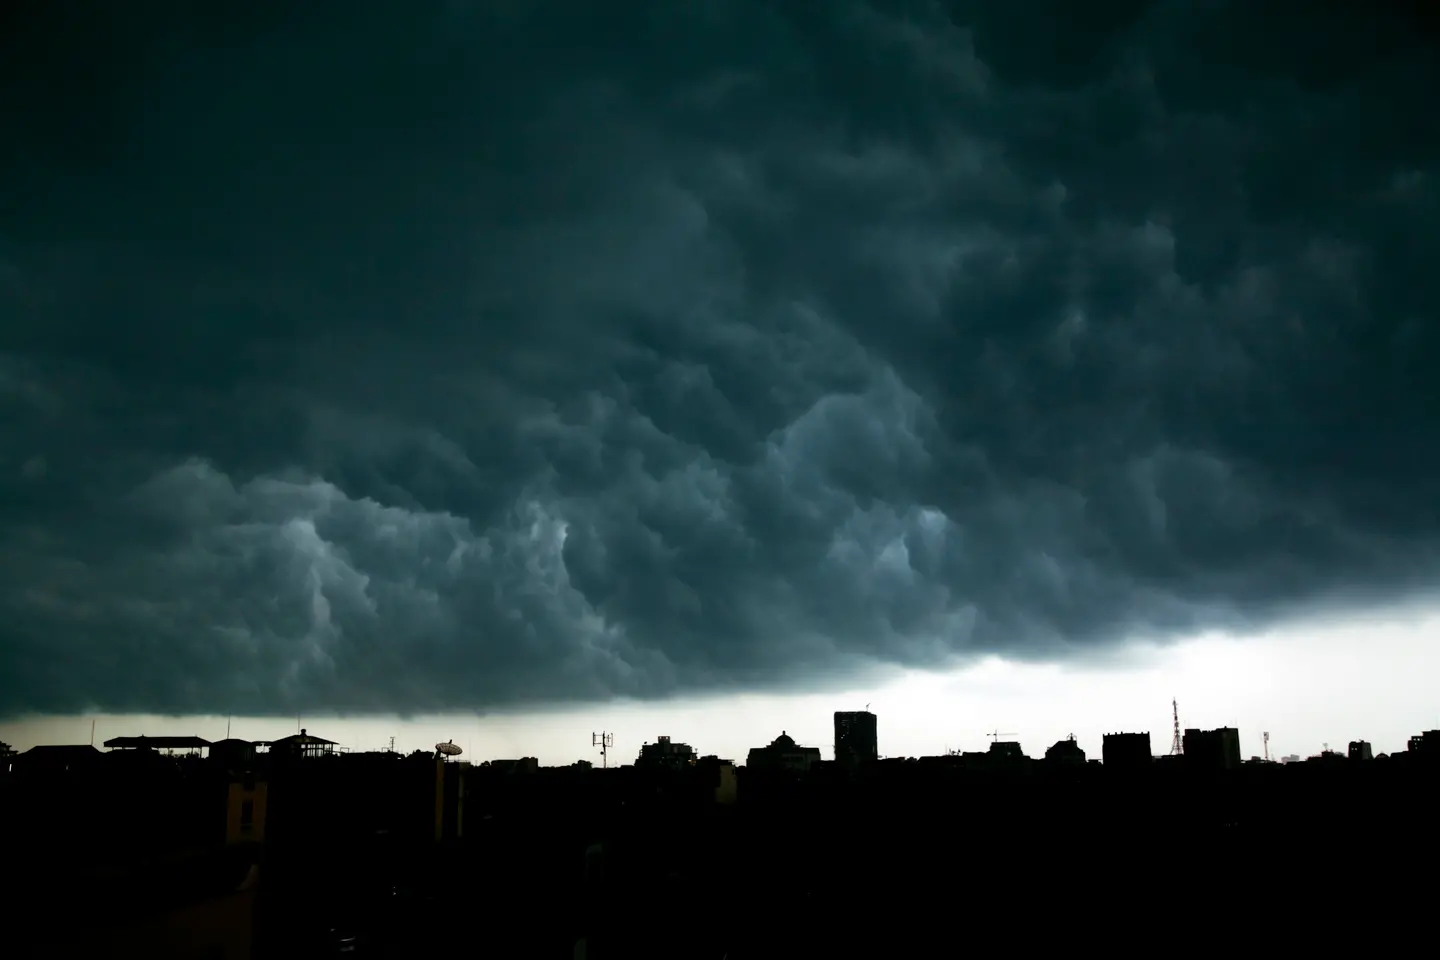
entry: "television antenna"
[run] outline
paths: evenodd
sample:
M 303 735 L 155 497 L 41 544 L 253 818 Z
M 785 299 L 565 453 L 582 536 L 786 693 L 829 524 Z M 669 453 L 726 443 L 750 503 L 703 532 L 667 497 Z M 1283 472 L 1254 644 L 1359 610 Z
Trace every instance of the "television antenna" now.
M 602 769 L 608 768 L 608 750 L 613 747 L 614 741 L 614 737 L 613 733 L 602 732 L 597 734 L 592 732 L 592 747 L 598 747 L 602 757 Z
M 462 748 L 451 741 L 441 743 L 437 743 L 435 748 L 438 759 L 447 759 L 461 755 L 463 752 Z
M 1171 756 L 1183 756 L 1183 740 L 1180 726 L 1178 718 L 1178 700 L 1172 697 L 1172 720 L 1173 726 L 1172 743 L 1170 753 Z

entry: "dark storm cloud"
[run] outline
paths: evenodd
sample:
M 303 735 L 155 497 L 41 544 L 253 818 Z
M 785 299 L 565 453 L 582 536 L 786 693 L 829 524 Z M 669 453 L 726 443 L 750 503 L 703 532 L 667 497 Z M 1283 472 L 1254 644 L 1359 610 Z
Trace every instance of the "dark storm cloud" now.
M 811 683 L 880 665 L 940 665 L 980 653 L 1058 659 L 1121 640 L 1268 623 L 1336 602 L 1370 603 L 1433 584 L 1440 536 L 1435 248 L 1437 148 L 1430 22 L 1398 5 L 1199 3 L 636 3 L 263 4 L 15 5 L 0 35 L 0 711 L 427 710 Z

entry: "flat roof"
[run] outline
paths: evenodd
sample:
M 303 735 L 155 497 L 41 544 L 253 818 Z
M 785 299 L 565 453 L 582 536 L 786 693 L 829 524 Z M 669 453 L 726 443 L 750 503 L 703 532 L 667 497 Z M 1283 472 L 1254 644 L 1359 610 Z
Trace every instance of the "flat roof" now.
M 127 736 L 113 738 L 104 742 L 105 748 L 118 749 L 148 748 L 157 749 L 189 749 L 209 747 L 211 742 L 196 736 L 168 736 L 150 737 L 142 736 Z
M 258 746 L 263 744 L 272 746 L 281 745 L 333 745 L 337 742 L 304 733 L 269 741 L 254 741 Z

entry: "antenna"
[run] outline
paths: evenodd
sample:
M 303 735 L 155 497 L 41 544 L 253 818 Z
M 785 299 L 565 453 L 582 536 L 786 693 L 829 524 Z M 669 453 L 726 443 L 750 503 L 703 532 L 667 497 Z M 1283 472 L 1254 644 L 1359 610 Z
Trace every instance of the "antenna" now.
M 1173 735 L 1170 756 L 1179 756 L 1183 755 L 1183 741 L 1178 716 L 1178 701 L 1172 697 L 1172 705 Z
M 389 739 L 389 752 L 394 753 L 395 743 L 395 738 L 392 734 Z
M 462 748 L 450 741 L 442 743 L 437 743 L 435 747 L 438 759 L 446 759 L 461 755 L 463 752 Z
M 95 721 L 92 717 L 92 721 L 90 737 L 90 744 L 93 748 L 94 743 L 95 733 Z
M 227 725 L 226 740 L 230 739 L 231 735 L 231 724 L 232 716 L 227 714 Z
M 1270 733 L 1266 731 L 1262 734 L 1264 758 L 1267 763 L 1271 761 L 1269 750 Z
M 598 734 L 592 732 L 592 747 L 598 747 L 602 757 L 602 769 L 608 768 L 608 750 L 613 747 L 614 737 L 613 733 L 602 732 Z

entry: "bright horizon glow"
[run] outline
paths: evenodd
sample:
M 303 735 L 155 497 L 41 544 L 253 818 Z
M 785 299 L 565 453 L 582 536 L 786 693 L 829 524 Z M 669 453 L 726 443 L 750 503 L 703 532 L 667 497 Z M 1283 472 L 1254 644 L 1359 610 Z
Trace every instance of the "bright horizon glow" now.
M 991 658 L 965 670 L 944 674 L 911 673 L 879 687 L 824 694 L 750 694 L 654 703 L 621 702 L 548 711 L 413 717 L 230 718 L 231 735 L 256 741 L 295 733 L 298 725 L 356 751 L 384 749 L 393 735 L 397 751 L 430 750 L 437 741 L 453 740 L 473 762 L 532 755 L 548 766 L 601 758 L 590 745 L 591 733 L 614 733 L 611 766 L 632 763 L 641 745 L 663 735 L 743 764 L 747 751 L 785 733 L 831 757 L 833 711 L 869 708 L 878 715 L 880 752 L 887 756 L 938 755 L 949 749 L 983 750 L 997 729 L 1035 758 L 1071 732 L 1090 757 L 1098 760 L 1104 732 L 1149 731 L 1154 754 L 1168 753 L 1171 736 L 1170 699 L 1179 699 L 1181 727 L 1237 726 L 1245 757 L 1262 753 L 1262 731 L 1271 731 L 1271 756 L 1314 755 L 1326 744 L 1342 751 L 1349 740 L 1368 739 L 1377 753 L 1403 750 L 1410 735 L 1439 727 L 1432 680 L 1440 670 L 1440 615 L 1409 613 L 1382 620 L 1333 619 L 1243 639 L 1214 633 L 1168 647 L 1132 646 L 1099 663 L 1065 665 L 1025 665 Z M 197 735 L 214 741 L 226 736 L 225 716 L 164 717 L 99 715 L 79 717 L 27 718 L 0 723 L 0 738 L 20 751 L 41 743 L 87 743 L 95 720 L 95 744 L 123 735 Z

